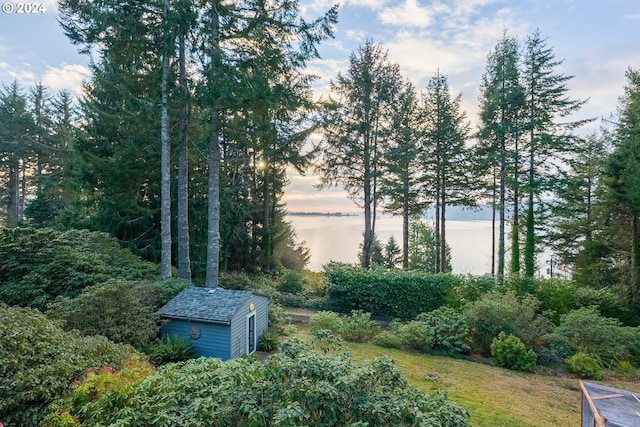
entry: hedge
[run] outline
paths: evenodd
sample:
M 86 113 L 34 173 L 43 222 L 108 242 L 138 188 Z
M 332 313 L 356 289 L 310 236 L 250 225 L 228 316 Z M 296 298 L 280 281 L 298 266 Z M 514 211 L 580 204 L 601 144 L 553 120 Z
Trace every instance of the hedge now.
M 353 310 L 360 310 L 379 316 L 405 320 L 413 319 L 420 313 L 429 312 L 447 304 L 450 295 L 456 294 L 452 291 L 462 286 L 465 278 L 448 274 L 430 274 L 414 271 L 373 269 L 366 270 L 356 266 L 337 263 L 330 263 L 325 268 L 329 303 L 329 309 L 336 312 L 347 313 Z

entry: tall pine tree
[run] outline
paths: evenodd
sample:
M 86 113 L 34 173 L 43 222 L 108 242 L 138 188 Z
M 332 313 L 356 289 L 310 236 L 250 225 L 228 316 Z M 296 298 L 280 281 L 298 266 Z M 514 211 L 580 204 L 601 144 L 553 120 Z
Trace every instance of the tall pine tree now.
M 323 155 L 322 164 L 318 169 L 320 176 L 320 186 L 341 185 L 347 190 L 349 197 L 364 209 L 364 231 L 361 262 L 363 267 L 368 268 L 371 260 L 371 249 L 374 241 L 377 209 L 382 197 L 378 188 L 382 156 L 382 140 L 388 138 L 390 129 L 391 106 L 395 103 L 400 91 L 401 78 L 398 65 L 389 61 L 387 52 L 383 51 L 382 47 L 369 41 L 359 48 L 357 52 L 351 54 L 347 73 L 338 75 L 330 87 L 334 98 L 333 107 L 325 116 L 322 124 L 323 130 Z

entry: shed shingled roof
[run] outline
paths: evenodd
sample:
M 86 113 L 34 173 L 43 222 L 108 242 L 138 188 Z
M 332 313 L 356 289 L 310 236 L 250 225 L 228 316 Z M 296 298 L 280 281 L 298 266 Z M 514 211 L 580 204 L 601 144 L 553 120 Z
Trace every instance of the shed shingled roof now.
M 228 290 L 220 288 L 210 288 L 188 287 L 162 307 L 158 312 L 161 318 L 191 320 L 215 323 L 230 324 L 232 318 L 239 309 L 250 297 L 252 293 L 248 291 L 232 290 Z

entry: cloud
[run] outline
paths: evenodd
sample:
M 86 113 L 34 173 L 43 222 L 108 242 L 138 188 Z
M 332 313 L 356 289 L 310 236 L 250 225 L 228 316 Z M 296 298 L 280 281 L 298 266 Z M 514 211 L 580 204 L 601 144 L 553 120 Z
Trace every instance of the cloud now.
M 433 7 L 423 7 L 419 5 L 417 0 L 406 0 L 401 5 L 393 7 L 386 7 L 380 12 L 378 17 L 382 23 L 389 25 L 394 25 L 415 27 L 422 28 L 430 26 L 434 20 L 436 12 Z
M 82 65 L 76 64 L 63 64 L 59 67 L 55 67 L 47 66 L 47 69 L 42 77 L 42 83 L 46 86 L 52 89 L 57 90 L 67 89 L 74 94 L 80 94 L 82 82 L 92 74 L 89 69 Z
M 345 0 L 345 4 L 352 6 L 356 6 L 368 8 L 372 10 L 378 10 L 383 8 L 389 1 L 387 0 Z

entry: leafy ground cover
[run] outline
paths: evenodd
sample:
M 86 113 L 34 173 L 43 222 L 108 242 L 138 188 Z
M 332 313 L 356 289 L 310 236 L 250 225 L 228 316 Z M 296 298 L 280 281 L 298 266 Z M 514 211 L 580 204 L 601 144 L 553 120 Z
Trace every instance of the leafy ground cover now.
M 548 375 L 517 372 L 467 360 L 405 352 L 398 350 L 379 347 L 368 343 L 346 343 L 357 360 L 371 359 L 384 355 L 390 356 L 401 371 L 404 377 L 413 385 L 426 391 L 443 388 L 451 401 L 457 403 L 470 412 L 470 427 L 550 427 L 580 425 L 580 394 L 579 379 L 571 376 Z M 607 385 L 640 393 L 640 381 L 632 381 L 615 380 L 603 382 Z M 309 336 L 309 331 L 306 325 L 298 324 L 296 335 Z

